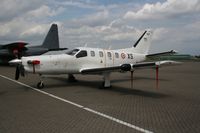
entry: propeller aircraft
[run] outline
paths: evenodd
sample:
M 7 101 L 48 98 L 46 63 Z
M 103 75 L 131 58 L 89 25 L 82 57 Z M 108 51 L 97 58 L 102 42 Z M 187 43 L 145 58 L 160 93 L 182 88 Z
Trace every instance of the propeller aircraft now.
M 111 72 L 131 72 L 131 85 L 133 82 L 133 71 L 137 69 L 144 68 L 156 68 L 156 80 L 158 80 L 158 69 L 162 66 L 167 66 L 176 65 L 180 63 L 178 62 L 169 60 L 150 62 L 143 62 L 148 58 L 161 55 L 172 54 L 176 53 L 174 50 L 166 52 L 153 54 L 147 54 L 151 43 L 152 31 L 147 29 L 135 43 L 132 47 L 128 48 L 113 50 L 108 50 L 99 48 L 79 47 L 65 53 L 57 55 L 45 55 L 24 57 L 10 61 L 10 64 L 17 64 L 16 70 L 15 79 L 18 80 L 20 75 L 23 76 L 27 73 L 32 73 L 42 75 L 48 75 L 69 74 L 69 80 L 75 80 L 74 74 L 85 74 L 83 75 L 92 74 L 90 75 L 97 74 L 103 76 L 103 87 L 108 88 L 106 87 L 111 87 L 110 76 Z M 37 88 L 44 88 L 44 83 L 41 79 L 37 85 Z
M 64 50 L 68 48 L 60 48 L 59 45 L 58 29 L 57 24 L 52 24 L 50 29 L 44 40 L 42 44 L 37 46 L 28 46 L 27 48 L 28 43 L 20 41 L 7 44 L 1 45 L 0 46 L 0 64 L 8 64 L 9 61 L 16 58 L 20 58 L 23 56 L 31 56 L 40 55 L 50 51 L 55 51 Z

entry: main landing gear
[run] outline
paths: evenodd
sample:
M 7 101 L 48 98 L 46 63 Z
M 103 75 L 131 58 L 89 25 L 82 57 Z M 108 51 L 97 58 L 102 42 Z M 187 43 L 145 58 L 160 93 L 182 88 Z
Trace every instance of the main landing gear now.
M 77 81 L 73 74 L 68 74 L 68 81 L 71 82 L 77 82 Z
M 43 89 L 44 88 L 44 84 L 43 81 L 40 81 L 37 85 L 38 90 L 39 89 Z
M 110 77 L 110 73 L 104 73 L 103 76 L 103 81 L 104 79 L 103 84 L 103 88 L 111 88 Z

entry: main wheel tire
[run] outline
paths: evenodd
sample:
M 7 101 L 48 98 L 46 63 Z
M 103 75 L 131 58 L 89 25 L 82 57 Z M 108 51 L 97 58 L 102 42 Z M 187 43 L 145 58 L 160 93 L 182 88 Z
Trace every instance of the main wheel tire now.
M 74 75 L 70 74 L 68 76 L 68 82 L 77 82 L 76 77 L 75 79 Z
M 106 87 L 105 86 L 105 82 L 103 81 L 101 86 L 99 86 L 99 89 L 108 89 L 113 87 L 111 85 Z
M 39 82 L 37 85 L 37 88 L 40 89 L 44 88 L 44 83 L 43 82 Z

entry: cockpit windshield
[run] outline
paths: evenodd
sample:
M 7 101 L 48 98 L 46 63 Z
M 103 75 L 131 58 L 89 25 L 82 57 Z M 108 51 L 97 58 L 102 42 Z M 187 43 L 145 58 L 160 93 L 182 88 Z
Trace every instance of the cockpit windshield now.
M 80 49 L 74 49 L 70 51 L 66 53 L 66 54 L 74 56 L 79 50 Z

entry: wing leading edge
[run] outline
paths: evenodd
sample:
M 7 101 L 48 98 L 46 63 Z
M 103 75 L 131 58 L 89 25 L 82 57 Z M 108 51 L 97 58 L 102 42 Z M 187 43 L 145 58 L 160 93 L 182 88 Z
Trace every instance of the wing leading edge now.
M 173 66 L 181 64 L 180 62 L 168 60 L 163 61 L 149 62 L 145 62 L 133 64 L 123 64 L 118 66 L 108 67 L 92 68 L 81 69 L 80 72 L 83 74 L 100 74 L 106 72 L 124 71 L 132 71 L 136 69 L 144 69 L 153 68 L 160 67 L 169 66 Z

